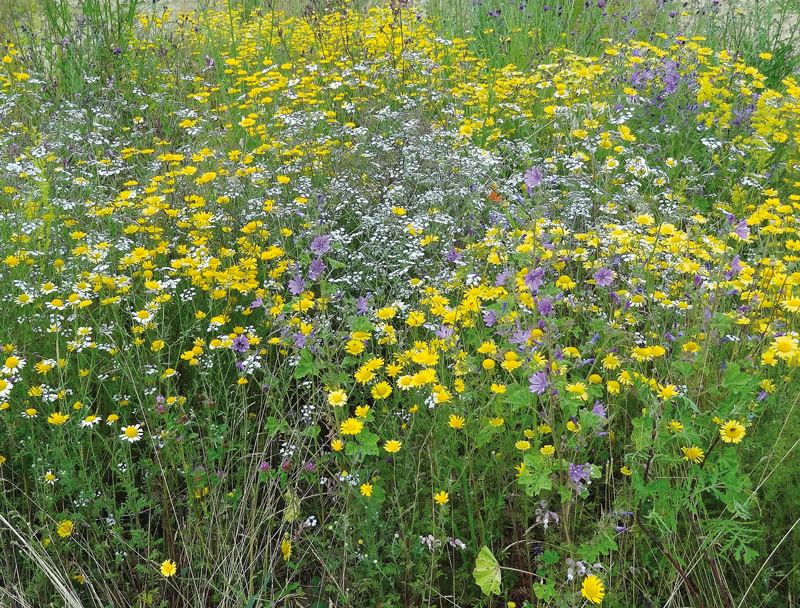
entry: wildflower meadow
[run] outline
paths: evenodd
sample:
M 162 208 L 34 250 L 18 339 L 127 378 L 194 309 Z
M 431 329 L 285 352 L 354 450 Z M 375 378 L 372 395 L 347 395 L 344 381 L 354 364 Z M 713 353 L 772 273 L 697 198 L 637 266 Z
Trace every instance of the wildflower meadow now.
M 440 607 L 786 608 L 800 605 L 800 282 L 800 5 L 795 1 L 641 0 L 248 0 L 157 2 L 130 0 L 3 0 L 0 16 L 0 606 L 17 608 Z

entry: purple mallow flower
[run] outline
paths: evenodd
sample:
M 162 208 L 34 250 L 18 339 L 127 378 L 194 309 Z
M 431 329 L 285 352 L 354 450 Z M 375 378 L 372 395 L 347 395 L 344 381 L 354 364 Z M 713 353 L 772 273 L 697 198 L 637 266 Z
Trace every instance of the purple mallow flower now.
M 331 250 L 331 235 L 324 235 L 322 236 L 318 236 L 313 239 L 310 244 L 310 248 L 313 253 L 318 256 L 322 256 L 323 255 Z
M 295 296 L 301 294 L 305 289 L 305 282 L 302 277 L 298 272 L 294 277 L 290 280 L 288 285 L 290 293 Z
M 239 353 L 243 353 L 248 351 L 250 347 L 250 342 L 247 336 L 243 335 L 238 335 L 233 340 L 233 348 L 234 352 Z
M 602 287 L 606 287 L 610 286 L 613 282 L 614 278 L 614 272 L 611 270 L 606 268 L 602 268 L 597 270 L 593 277 L 595 282 L 597 286 Z
M 309 279 L 313 281 L 317 279 L 321 275 L 325 272 L 326 268 L 325 264 L 323 263 L 321 259 L 316 259 L 311 262 L 309 269 Z
M 537 268 L 532 270 L 531 270 L 524 276 L 523 281 L 528 288 L 533 292 L 536 292 L 544 283 L 543 279 L 545 272 L 543 268 Z
M 547 375 L 541 371 L 533 374 L 528 379 L 530 384 L 529 389 L 532 394 L 542 395 L 546 392 L 548 385 Z
M 740 239 L 745 240 L 750 237 L 750 230 L 748 225 L 747 220 L 741 220 L 736 226 L 734 230 L 735 233 Z
M 537 302 L 537 309 L 539 313 L 543 316 L 547 316 L 553 313 L 553 305 L 551 301 L 547 298 L 543 298 Z
M 592 409 L 592 413 L 602 418 L 606 418 L 606 414 L 604 406 L 600 401 L 596 401 Z
M 529 197 L 532 193 L 532 189 L 540 185 L 543 180 L 543 175 L 537 166 L 532 168 L 528 169 L 524 175 L 524 182 L 526 186 Z M 548 6 L 544 9 L 548 11 Z

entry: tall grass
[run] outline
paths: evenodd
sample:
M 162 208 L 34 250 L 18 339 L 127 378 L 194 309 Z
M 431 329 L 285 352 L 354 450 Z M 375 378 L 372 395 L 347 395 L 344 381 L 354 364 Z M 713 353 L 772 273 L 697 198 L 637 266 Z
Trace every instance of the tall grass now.
M 247 0 L 182 12 L 122 2 L 44 0 L 37 15 L 7 7 L 0 94 L 3 185 L 0 195 L 0 333 L 0 522 L 2 601 L 13 605 L 124 606 L 577 606 L 596 601 L 609 606 L 789 606 L 797 589 L 798 362 L 797 225 L 800 99 L 783 24 L 723 11 L 677 14 L 678 3 L 520 3 L 392 3 L 381 8 L 350 1 L 281 5 Z

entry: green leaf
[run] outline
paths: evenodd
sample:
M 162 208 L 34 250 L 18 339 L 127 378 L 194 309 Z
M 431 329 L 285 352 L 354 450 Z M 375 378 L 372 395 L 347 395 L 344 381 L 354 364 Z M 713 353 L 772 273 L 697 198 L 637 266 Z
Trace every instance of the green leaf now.
M 551 566 L 557 563 L 559 558 L 557 552 L 552 550 L 545 550 L 541 555 L 540 559 L 545 566 Z
M 555 590 L 555 585 L 553 581 L 548 581 L 544 583 L 538 583 L 534 585 L 534 593 L 536 598 L 548 604 L 552 599 L 556 597 L 557 593 Z
M 515 412 L 524 409 L 536 408 L 538 397 L 530 392 L 529 388 L 522 386 L 516 385 L 508 388 L 506 395 L 506 401 L 510 406 L 512 411 Z
M 499 564 L 488 547 L 484 546 L 480 551 L 476 559 L 475 568 L 473 572 L 474 579 L 485 595 L 499 594 L 501 583 L 501 572 Z
M 349 324 L 354 333 L 360 331 L 370 333 L 376 328 L 370 321 L 367 317 L 361 316 L 353 316 L 348 318 Z
M 315 375 L 319 372 L 319 368 L 314 361 L 313 356 L 308 350 L 305 349 L 300 352 L 300 360 L 294 372 L 294 379 L 300 379 L 310 374 Z

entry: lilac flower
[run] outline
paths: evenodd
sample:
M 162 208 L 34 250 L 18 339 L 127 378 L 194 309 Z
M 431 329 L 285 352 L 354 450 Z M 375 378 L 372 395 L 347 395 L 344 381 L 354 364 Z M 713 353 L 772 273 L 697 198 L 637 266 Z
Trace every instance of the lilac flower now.
M 540 268 L 535 269 L 531 270 L 524 276 L 523 281 L 526 286 L 534 293 L 545 283 L 542 279 L 545 273 L 544 269 Z
M 233 340 L 233 345 L 232 345 L 234 352 L 239 353 L 243 353 L 248 351 L 250 347 L 250 342 L 247 336 L 243 335 L 238 335 Z
M 306 286 L 305 282 L 300 274 L 296 273 L 293 278 L 289 282 L 289 290 L 291 294 L 296 296 L 300 294 L 304 291 Z
M 528 380 L 530 384 L 529 389 L 532 394 L 542 395 L 546 392 L 548 385 L 547 375 L 541 371 L 531 375 Z
M 532 330 L 527 330 L 517 329 L 509 340 L 510 343 L 516 345 L 526 345 L 530 339 L 532 334 Z
M 261 472 L 265 473 L 271 469 L 271 466 L 269 462 L 264 461 L 260 463 L 259 467 L 258 467 Z
M 596 401 L 592 409 L 592 413 L 602 418 L 606 419 L 606 413 L 603 405 L 600 401 Z
M 315 463 L 309 461 L 305 463 L 305 470 L 309 472 L 313 472 L 316 471 L 316 467 Z
M 304 348 L 307 340 L 307 336 L 301 332 L 296 332 L 298 333 L 292 334 L 292 338 L 296 347 L 301 349 Z
M 453 263 L 458 261 L 463 258 L 463 254 L 454 248 L 448 251 L 445 255 L 446 261 Z
M 358 314 L 367 314 L 369 311 L 369 306 L 368 302 L 366 298 L 362 296 L 358 298 L 356 306 Z
M 569 474 L 570 480 L 574 485 L 577 493 L 581 493 L 585 488 L 584 483 L 589 483 L 591 477 L 592 465 L 588 463 L 581 465 L 576 465 L 570 462 L 569 467 Z
M 324 235 L 322 236 L 318 236 L 313 239 L 310 244 L 310 248 L 313 253 L 318 256 L 322 256 L 323 255 L 331 250 L 331 235 Z
M 542 500 L 539 507 L 535 510 L 536 518 L 536 523 L 542 523 L 545 530 L 546 530 L 551 519 L 552 520 L 557 523 L 559 522 L 559 516 L 557 513 L 548 510 L 548 504 L 546 501 Z
M 497 321 L 497 316 L 494 310 L 489 310 L 483 314 L 483 321 L 487 327 L 492 327 Z
M 325 272 L 326 268 L 325 264 L 323 263 L 321 259 L 317 258 L 310 263 L 309 270 L 309 279 L 313 281 L 317 279 L 321 275 Z
M 259 296 L 257 299 L 252 302 L 251 301 L 250 308 L 253 309 L 258 308 L 262 306 L 263 304 L 263 299 Z
M 497 274 L 495 280 L 494 286 L 499 287 L 504 285 L 510 276 L 510 271 L 504 270 Z
M 532 168 L 528 169 L 524 175 L 524 182 L 526 186 L 529 197 L 532 193 L 532 188 L 539 186 L 543 180 L 543 175 L 537 166 Z
M 539 313 L 543 316 L 547 316 L 553 313 L 553 305 L 551 301 L 547 298 L 543 298 L 537 302 L 537 309 Z
M 283 470 L 287 472 L 291 470 L 291 463 L 292 462 L 287 459 L 282 462 L 281 467 Z
M 737 274 L 741 272 L 744 267 L 741 263 L 739 255 L 736 255 L 731 261 L 730 266 L 732 271 Z
M 446 326 L 442 326 L 436 331 L 436 336 L 441 339 L 448 339 L 453 335 L 454 331 L 452 327 Z
M 615 274 L 612 270 L 605 268 L 600 268 L 594 275 L 594 280 L 597 286 L 602 287 L 606 287 L 610 286 L 613 282 Z
M 741 220 L 736 226 L 734 230 L 735 233 L 740 239 L 745 240 L 750 237 L 750 230 L 748 225 L 747 220 Z

